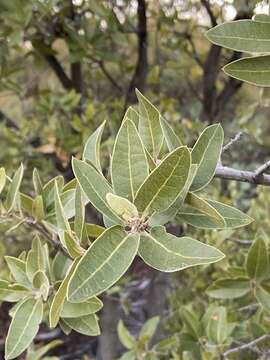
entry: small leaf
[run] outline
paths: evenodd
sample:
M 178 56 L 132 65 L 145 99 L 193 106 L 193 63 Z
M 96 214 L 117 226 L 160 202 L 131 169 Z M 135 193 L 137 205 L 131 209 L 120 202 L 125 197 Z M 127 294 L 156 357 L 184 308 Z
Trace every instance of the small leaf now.
M 181 318 L 183 321 L 187 329 L 189 334 L 195 339 L 193 340 L 197 340 L 200 338 L 202 330 L 200 324 L 200 322 L 197 317 L 195 313 L 191 311 L 187 308 L 182 308 L 181 311 Z
M 70 327 L 79 333 L 89 336 L 96 336 L 100 335 L 100 330 L 97 319 L 96 315 L 92 314 L 81 317 L 71 318 L 64 318 L 63 321 Z
M 39 289 L 44 301 L 47 301 L 49 293 L 50 288 L 50 284 L 48 278 L 45 273 L 46 272 L 41 271 L 37 271 L 33 278 L 33 286 L 37 289 Z
M 166 144 L 170 152 L 179 147 L 183 145 L 180 140 L 178 136 L 177 136 L 172 128 L 166 120 L 161 117 L 160 120 L 162 129 Z
M 108 203 L 111 208 L 115 213 L 126 221 L 135 217 L 138 217 L 138 213 L 137 209 L 134 204 L 133 204 L 128 200 L 119 196 L 115 195 L 111 193 L 106 194 L 106 199 Z
M 75 212 L 74 225 L 74 229 L 75 233 L 79 240 L 81 244 L 84 243 L 84 233 L 85 213 L 85 209 L 82 196 L 82 192 L 79 184 L 76 185 L 75 198 Z
M 6 175 L 5 170 L 2 166 L 2 168 L 0 168 L 0 194 L 1 194 L 3 190 L 6 183 Z
M 222 127 L 218 124 L 213 124 L 215 125 L 208 126 L 202 133 L 195 144 L 191 152 L 192 164 L 198 164 L 197 172 L 194 180 L 191 186 L 191 191 L 196 191 L 200 190 L 206 186 L 213 178 L 218 161 L 219 161 L 223 143 L 224 135 Z
M 64 237 L 65 241 L 64 242 L 68 252 L 70 256 L 74 259 L 83 255 L 85 251 L 76 240 L 76 238 L 67 232 L 64 233 Z
M 120 224 L 122 222 L 120 218 L 111 210 L 106 201 L 106 197 L 107 193 L 113 193 L 112 189 L 106 179 L 91 166 L 82 161 L 73 158 L 72 164 L 74 173 L 82 189 L 94 207 L 99 211 L 104 214 L 112 220 Z
M 53 277 L 55 281 L 60 280 L 62 280 L 66 275 L 72 263 L 71 259 L 70 259 L 66 256 L 60 251 L 58 251 L 55 256 L 52 263 L 52 267 Z
M 250 84 L 258 86 L 266 87 L 270 87 L 270 70 L 269 66 L 270 56 L 266 55 L 267 56 L 259 56 L 243 58 L 232 62 L 223 67 L 224 72 L 228 75 L 239 80 L 244 81 Z
M 268 312 L 270 312 L 270 295 L 269 291 L 268 291 L 261 285 L 256 288 L 255 296 L 260 305 Z
M 29 289 L 28 289 L 23 286 L 16 284 L 9 284 L 8 281 L 2 280 L 0 280 L 0 301 L 12 302 L 16 302 L 30 295 Z
M 26 350 L 33 340 L 37 333 L 39 328 L 39 324 L 41 323 L 43 314 L 43 305 L 40 299 L 36 300 L 32 298 L 26 298 L 20 305 L 16 310 L 12 319 L 9 329 L 6 341 L 5 348 L 5 359 L 9 360 L 13 359 L 17 357 L 25 350 Z
M 122 320 L 119 320 L 117 328 L 118 336 L 121 342 L 125 348 L 130 349 L 135 348 L 136 344 L 136 340 L 135 339 L 131 334 L 124 324 Z
M 161 226 L 153 227 L 150 234 L 145 232 L 141 235 L 139 251 L 139 254 L 148 265 L 160 271 L 169 272 L 178 271 L 193 266 L 214 263 L 224 258 L 224 254 L 215 248 L 188 237 L 183 237 L 179 238 L 166 232 L 165 228 Z
M 56 326 L 59 320 L 62 309 L 65 301 L 67 290 L 68 282 L 69 282 L 72 275 L 73 274 L 78 263 L 78 259 L 76 259 L 71 266 L 66 277 L 65 278 L 62 282 L 54 297 L 52 302 L 51 305 L 49 313 L 49 323 L 51 328 L 57 327 Z
M 115 226 L 108 229 L 97 238 L 81 259 L 69 283 L 68 290 L 68 300 L 71 302 L 81 302 L 90 298 L 103 292 L 117 282 L 126 271 L 132 262 L 137 252 L 139 243 L 139 236 L 135 234 L 128 234 L 124 232 L 120 226 Z
M 116 194 L 125 197 L 131 201 L 133 201 L 137 190 L 149 174 L 148 162 L 142 141 L 135 126 L 131 121 L 127 119 L 122 124 L 116 138 L 112 156 L 111 169 L 111 174 L 113 186 Z
M 160 318 L 159 316 L 155 316 L 148 320 L 146 322 L 143 326 L 139 334 L 139 338 L 140 340 L 149 341 L 154 335 L 157 329 L 158 323 L 159 325 Z
M 23 176 L 23 166 L 21 163 L 21 165 L 17 171 L 15 173 L 11 183 L 8 191 L 6 200 L 5 207 L 7 210 L 7 212 L 10 212 L 14 207 L 17 199 L 18 193 L 19 195 L 19 190 Z
M 129 106 L 126 112 L 124 117 L 123 122 L 127 119 L 131 120 L 134 124 L 136 127 L 137 128 L 138 128 L 139 120 L 139 113 L 131 106 Z
M 35 236 L 32 243 L 32 247 L 30 251 L 29 251 L 27 255 L 26 266 L 26 273 L 28 278 L 30 282 L 32 282 L 35 274 L 39 271 L 46 271 L 46 255 L 43 247 L 39 237 Z
M 84 161 L 88 161 L 93 164 L 96 169 L 100 172 L 102 172 L 100 161 L 100 149 L 101 139 L 104 129 L 106 122 L 105 120 L 95 131 L 88 139 L 85 145 L 82 157 Z
M 219 345 L 221 345 L 226 341 L 227 337 L 227 314 L 226 309 L 227 308 L 219 306 L 221 307 L 215 307 L 211 312 L 207 326 L 207 334 L 210 340 Z
M 32 213 L 34 217 L 37 221 L 41 221 L 43 220 L 45 216 L 43 203 L 43 199 L 41 195 L 37 195 L 34 199 L 32 205 Z
M 159 165 L 148 177 L 139 189 L 136 195 L 134 203 L 140 213 L 146 215 L 150 215 L 155 212 L 160 212 L 165 210 L 172 205 L 183 188 L 184 187 L 188 177 L 190 166 L 190 151 L 185 147 L 180 147 L 175 150 L 165 157 Z
M 240 20 L 236 21 L 228 22 L 218 25 L 210 30 L 206 33 L 207 38 L 213 43 L 220 46 L 234 50 L 244 52 L 265 53 L 270 52 L 270 25 L 269 23 L 253 21 L 254 20 Z
M 247 294 L 251 291 L 250 282 L 250 280 L 246 278 L 240 277 L 242 278 L 226 278 L 220 279 L 214 282 L 207 290 L 207 295 L 217 299 L 234 299 L 239 298 Z
M 14 257 L 9 256 L 5 256 L 5 260 L 12 275 L 16 282 L 26 287 L 31 287 L 31 285 L 27 277 L 26 272 L 26 266 L 25 262 Z
M 139 133 L 144 144 L 144 145 L 150 154 L 154 159 L 158 158 L 159 153 L 163 140 L 163 135 L 161 126 L 160 121 L 160 114 L 157 108 L 136 89 L 136 94 L 139 101 Z
M 249 250 L 246 261 L 246 268 L 248 276 L 253 279 L 260 281 L 265 278 L 269 277 L 269 261 L 267 241 L 265 235 L 262 231 L 258 233 Z
M 57 182 L 55 182 L 55 210 L 56 214 L 57 224 L 58 229 L 65 231 L 66 231 L 70 234 L 71 234 L 71 230 L 70 225 L 67 219 L 59 193 Z
M 36 168 L 33 170 L 33 174 L 32 178 L 35 191 L 36 196 L 37 195 L 40 195 L 42 192 L 43 186 L 37 169 Z
M 95 313 L 99 311 L 102 307 L 103 305 L 101 301 L 96 297 L 93 297 L 88 300 L 84 302 L 78 303 L 73 303 L 67 301 L 67 299 L 64 303 L 61 313 L 61 317 L 64 318 L 74 318 L 83 316 Z

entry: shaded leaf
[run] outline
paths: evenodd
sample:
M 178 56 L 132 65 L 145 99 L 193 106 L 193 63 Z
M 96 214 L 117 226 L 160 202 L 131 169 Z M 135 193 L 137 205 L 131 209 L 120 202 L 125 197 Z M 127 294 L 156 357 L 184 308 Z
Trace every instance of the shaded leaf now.
M 122 320 L 119 320 L 117 328 L 118 336 L 121 342 L 125 348 L 130 349 L 135 348 L 136 344 L 136 340 L 135 339 L 131 334 L 124 324 Z
M 173 129 L 165 119 L 161 117 L 160 120 L 162 129 L 166 144 L 170 152 L 179 147 L 183 145 L 179 138 L 175 133 Z
M 264 232 L 258 232 L 256 237 L 251 246 L 248 253 L 246 261 L 246 268 L 248 276 L 253 279 L 260 281 L 265 278 L 269 276 L 269 261 L 267 241 Z
M 124 232 L 120 226 L 115 226 L 108 229 L 97 238 L 81 259 L 74 273 L 71 278 L 68 288 L 68 300 L 71 302 L 81 302 L 90 298 L 103 292 L 117 282 L 126 271 L 133 260 L 137 252 L 139 243 L 139 236 L 135 234 L 128 234 Z
M 74 318 L 83 316 L 95 313 L 99 311 L 102 307 L 103 305 L 101 301 L 96 297 L 93 297 L 88 300 L 84 302 L 80 303 L 72 303 L 65 300 L 61 313 L 61 317 L 66 318 Z
M 8 191 L 6 200 L 5 205 L 5 207 L 9 213 L 14 207 L 17 199 L 18 193 L 19 195 L 19 190 L 23 176 L 23 171 L 24 171 L 22 163 L 21 165 L 17 171 L 16 171 L 12 180 Z
M 69 327 L 78 332 L 85 335 L 90 336 L 96 336 L 100 335 L 100 331 L 96 315 L 92 314 L 81 317 L 71 318 L 64 318 L 63 320 Z
M 250 280 L 246 278 L 241 277 L 239 278 L 226 278 L 220 279 L 216 281 L 211 285 L 207 288 L 207 295 L 217 299 L 232 299 L 239 298 L 247 294 L 251 291 L 250 282 Z

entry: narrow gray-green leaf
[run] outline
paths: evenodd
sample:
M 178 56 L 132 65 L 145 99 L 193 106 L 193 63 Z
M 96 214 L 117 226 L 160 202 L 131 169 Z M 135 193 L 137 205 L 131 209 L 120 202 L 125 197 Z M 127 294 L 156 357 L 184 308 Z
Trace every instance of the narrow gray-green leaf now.
M 23 286 L 16 284 L 9 284 L 8 281 L 2 280 L 0 280 L 0 301 L 12 302 L 16 302 L 20 300 L 25 297 L 30 295 L 30 293 L 29 289 L 28 289 Z
M 93 167 L 82 161 L 73 158 L 72 164 L 74 173 L 82 189 L 94 207 L 113 221 L 121 225 L 122 220 L 113 212 L 107 203 L 106 198 L 107 193 L 112 193 L 113 191 L 111 187 L 105 178 Z
M 17 171 L 15 173 L 9 188 L 7 195 L 5 206 L 8 212 L 12 210 L 16 202 L 18 194 L 19 194 L 19 190 L 23 176 L 23 166 L 21 163 L 21 165 Z
M 117 328 L 118 337 L 125 348 L 130 349 L 135 348 L 136 344 L 136 340 L 135 339 L 131 334 L 127 328 L 124 324 L 122 320 L 121 319 L 118 323 Z
M 61 317 L 64 318 L 74 318 L 83 316 L 95 313 L 99 311 L 102 307 L 103 305 L 101 301 L 96 297 L 93 297 L 88 300 L 84 302 L 78 303 L 73 303 L 69 302 L 66 300 L 63 306 L 61 313 Z
M 160 122 L 160 113 L 156 107 L 144 96 L 136 89 L 136 94 L 139 101 L 139 133 L 146 148 L 154 159 L 158 159 L 159 152 L 162 145 L 163 138 L 163 134 Z
M 57 182 L 55 182 L 55 208 L 57 224 L 58 229 L 71 233 L 71 229 L 64 210 L 61 200 L 60 196 Z
M 269 261 L 268 248 L 266 236 L 261 230 L 257 235 L 250 248 L 248 254 L 246 261 L 246 269 L 249 276 L 251 278 L 259 281 L 269 276 Z
M 147 320 L 144 324 L 139 334 L 139 338 L 140 340 L 149 341 L 154 335 L 157 329 L 158 323 L 159 325 L 160 318 L 158 315 Z
M 164 227 L 160 226 L 151 229 L 151 233 L 145 233 L 141 235 L 139 251 L 139 254 L 146 263 L 152 267 L 160 271 L 171 272 L 181 270 L 193 266 L 214 263 L 224 258 L 224 254 L 215 248 L 188 237 L 183 237 L 179 238 L 171 234 L 167 233 Z
M 54 297 L 50 308 L 49 315 L 49 323 L 51 328 L 57 327 L 56 326 L 59 320 L 60 316 L 66 297 L 68 283 L 78 263 L 78 259 L 76 259 L 70 267 L 70 268 L 65 278 L 62 282 Z
M 261 285 L 255 289 L 255 296 L 257 300 L 260 304 L 266 311 L 270 313 L 270 297 L 269 288 L 268 291 Z
M 14 278 L 16 282 L 24 286 L 29 287 L 31 286 L 26 274 L 26 266 L 25 262 L 17 258 L 9 256 L 5 256 L 5 261 L 6 261 L 13 278 Z
M 136 193 L 138 189 L 148 175 L 149 171 L 148 162 L 142 141 L 135 126 L 131 121 L 127 119 L 123 122 L 116 138 L 112 157 L 111 172 L 113 187 L 116 194 L 125 197 L 131 201 L 133 201 Z
M 183 145 L 179 138 L 175 133 L 173 129 L 165 119 L 161 117 L 160 120 L 162 129 L 166 144 L 170 152 L 179 147 Z
M 33 340 L 37 333 L 39 328 L 39 324 L 41 323 L 43 314 L 43 305 L 40 299 L 36 300 L 32 298 L 26 298 L 16 310 L 12 319 L 9 329 L 5 345 L 5 359 L 9 360 L 13 359 L 17 357 L 25 350 L 26 350 Z
M 129 106 L 125 114 L 123 121 L 126 121 L 124 120 L 128 119 L 132 121 L 136 127 L 137 128 L 138 128 L 139 120 L 139 113 L 131 106 Z
M 136 195 L 134 203 L 140 213 L 147 215 L 157 212 L 163 211 L 167 209 L 172 205 L 183 188 L 187 180 L 189 172 L 191 159 L 190 158 L 190 153 L 187 147 L 181 147 L 176 149 L 164 158 L 157 168 L 151 173 L 139 189 Z
M 259 22 L 251 20 L 240 20 L 236 21 L 228 22 L 218 25 L 210 30 L 206 33 L 207 38 L 213 43 L 220 46 L 234 50 L 243 52 L 264 53 L 270 52 L 270 24 L 266 22 Z
M 268 87 L 270 86 L 270 65 L 269 67 L 270 55 L 264 56 L 259 56 L 244 58 L 234 61 L 226 65 L 223 69 L 226 74 L 232 77 L 237 79 L 257 86 Z
M 36 195 L 40 195 L 42 192 L 43 186 L 37 169 L 35 168 L 34 168 L 32 177 L 33 185 L 34 185 L 35 193 Z
M 137 209 L 134 204 L 129 201 L 128 199 L 120 197 L 120 196 L 109 193 L 106 195 L 106 199 L 109 205 L 115 213 L 126 221 L 127 221 L 135 217 L 138 217 L 138 213 Z
M 89 336 L 96 336 L 100 335 L 100 331 L 96 315 L 92 314 L 81 317 L 71 318 L 64 318 L 63 321 L 70 327 L 74 330 L 82 334 Z
M 191 191 L 196 191 L 200 190 L 206 186 L 210 182 L 214 175 L 217 164 L 219 160 L 222 148 L 223 143 L 224 135 L 222 127 L 218 124 L 213 124 L 215 125 L 208 126 L 202 133 L 195 144 L 192 150 L 191 155 L 193 164 L 198 164 L 197 172 L 194 180 L 191 186 Z
M 6 175 L 5 170 L 2 166 L 2 168 L 0 168 L 0 195 L 6 183 Z
M 68 300 L 71 302 L 81 302 L 90 298 L 103 292 L 117 282 L 126 271 L 132 262 L 137 253 L 139 242 L 139 236 L 135 234 L 126 234 L 121 227 L 117 225 L 104 231 L 97 240 L 96 239 L 81 259 L 68 285 Z
M 85 160 L 90 161 L 99 172 L 102 172 L 100 161 L 100 149 L 101 139 L 104 129 L 106 122 L 105 120 L 95 131 L 88 139 L 85 145 L 82 158 Z
M 80 241 L 81 245 L 83 242 L 84 232 L 85 212 L 85 208 L 82 196 L 82 192 L 79 184 L 76 185 L 75 196 L 75 211 L 74 226 L 74 230 L 76 235 Z
M 247 278 L 224 278 L 216 281 L 209 287 L 207 289 L 207 295 L 214 298 L 219 299 L 234 299 L 239 298 L 249 293 L 251 290 L 250 280 Z
M 43 298 L 44 301 L 48 301 L 47 300 L 49 294 L 50 286 L 49 280 L 44 271 L 37 271 L 33 278 L 33 286 L 37 289 L 38 289 Z

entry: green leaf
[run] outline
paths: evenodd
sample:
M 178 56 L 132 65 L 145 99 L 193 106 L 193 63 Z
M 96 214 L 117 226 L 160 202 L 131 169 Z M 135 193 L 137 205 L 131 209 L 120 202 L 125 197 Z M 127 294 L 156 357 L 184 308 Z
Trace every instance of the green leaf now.
M 184 187 L 188 177 L 190 166 L 190 151 L 185 147 L 180 147 L 175 150 L 165 157 L 159 165 L 148 177 L 139 189 L 136 195 L 134 203 L 140 213 L 144 215 L 150 215 L 155 212 L 160 212 L 166 210 L 172 205 L 183 188 Z
M 88 139 L 85 145 L 82 157 L 84 161 L 88 161 L 93 164 L 96 169 L 100 172 L 102 172 L 102 170 L 100 162 L 100 149 L 101 139 L 104 129 L 106 122 L 105 120 L 95 131 Z
M 269 291 L 268 291 L 261 285 L 255 289 L 255 296 L 260 305 L 268 312 L 270 312 L 270 295 Z
M 5 170 L 2 166 L 2 168 L 0 168 L 0 195 L 3 190 L 6 183 L 6 175 Z
M 250 282 L 250 280 L 246 278 L 242 277 L 238 278 L 226 278 L 220 279 L 216 281 L 210 286 L 208 287 L 207 291 L 207 295 L 214 298 L 219 299 L 234 299 L 239 298 L 247 294 L 251 291 Z
M 228 228 L 237 228 L 248 225 L 249 224 L 253 221 L 253 219 L 238 209 L 228 205 L 215 201 L 211 200 L 207 200 L 208 203 L 219 212 L 220 215 L 224 218 L 225 222 L 225 226 Z
M 72 164 L 74 173 L 81 187 L 88 198 L 94 207 L 99 211 L 104 214 L 112 220 L 120 224 L 121 224 L 122 220 L 112 211 L 106 201 L 106 195 L 113 192 L 111 187 L 105 178 L 99 173 L 91 166 L 82 161 L 73 158 Z
M 24 171 L 22 163 L 21 165 L 17 171 L 15 173 L 11 183 L 8 191 L 6 200 L 5 207 L 7 210 L 7 212 L 10 212 L 14 207 L 17 199 L 18 193 L 19 195 L 19 190 L 23 176 L 23 171 Z
M 84 302 L 78 303 L 73 303 L 67 301 L 67 299 L 64 303 L 61 313 L 61 317 L 64 318 L 74 318 L 83 316 L 95 313 L 99 311 L 102 307 L 103 305 L 101 301 L 96 297 L 94 297 Z
M 189 193 L 186 198 L 185 201 L 189 206 L 196 209 L 201 213 L 207 217 L 211 218 L 211 220 L 215 223 L 217 227 L 223 227 L 225 226 L 225 222 L 223 218 L 215 208 L 210 205 L 207 201 L 199 197 L 195 194 L 191 193 Z
M 45 271 L 46 269 L 46 255 L 43 247 L 39 237 L 35 236 L 32 242 L 32 247 L 30 251 L 29 251 L 27 255 L 26 266 L 26 273 L 28 278 L 30 282 L 32 282 L 35 274 L 39 271 Z
M 52 357 L 44 358 L 44 355 L 56 347 L 57 347 L 63 344 L 63 341 L 61 340 L 55 340 L 53 341 L 52 341 L 48 344 L 41 347 L 40 349 L 36 350 L 32 353 L 31 352 L 29 356 L 27 353 L 27 357 L 26 360 L 54 360 Z M 58 358 L 54 358 L 56 359 L 55 360 L 58 360 Z
M 136 352 L 135 350 L 131 350 L 131 351 L 126 352 L 118 359 L 121 360 L 136 360 Z
M 150 154 L 154 159 L 158 159 L 159 152 L 162 145 L 163 139 L 163 134 L 160 122 L 160 114 L 157 108 L 136 89 L 136 93 L 139 103 L 139 133 L 144 145 Z
M 269 260 L 267 240 L 265 234 L 261 231 L 257 233 L 256 237 L 251 246 L 248 252 L 246 263 L 246 267 L 247 273 L 250 278 L 255 280 L 260 281 L 265 278 L 269 277 Z
M 45 216 L 43 203 L 43 199 L 41 195 L 37 195 L 34 199 L 32 205 L 32 213 L 34 217 L 37 221 L 39 221 L 43 220 Z
M 224 72 L 228 75 L 239 80 L 258 86 L 266 87 L 270 87 L 270 66 L 269 68 L 270 55 L 264 56 L 259 56 L 243 58 L 232 62 L 223 67 Z
M 64 242 L 68 252 L 70 256 L 74 259 L 78 257 L 82 256 L 85 251 L 84 248 L 82 248 L 76 238 L 67 232 L 65 232 L 64 235 Z
M 182 190 L 178 196 L 173 204 L 166 210 L 162 212 L 154 214 L 150 219 L 149 222 L 150 226 L 154 226 L 163 225 L 174 219 L 177 213 L 182 206 L 187 195 L 190 187 L 196 174 L 197 169 L 197 165 L 193 164 L 192 163 L 189 173 L 188 178 Z
M 215 307 L 212 309 L 210 309 L 211 312 L 207 326 L 207 334 L 210 340 L 219 345 L 223 344 L 226 341 L 227 337 L 227 314 L 226 309 L 227 308 L 219 306 L 221 307 Z
M 50 284 L 48 278 L 45 273 L 46 272 L 41 271 L 37 271 L 33 278 L 33 286 L 37 289 L 39 289 L 44 301 L 47 301 L 49 293 L 50 288 Z
M 43 201 L 46 211 L 54 204 L 55 200 L 55 186 L 56 188 L 55 182 L 57 182 L 58 191 L 61 192 L 63 188 L 64 184 L 64 178 L 61 176 L 57 176 L 44 185 L 42 192 Z
M 70 234 L 71 234 L 71 230 L 70 225 L 67 219 L 63 206 L 59 193 L 58 185 L 56 181 L 55 183 L 55 210 L 56 214 L 57 224 L 58 229 L 65 231 L 66 231 Z
M 125 348 L 130 349 L 135 348 L 136 344 L 136 340 L 135 339 L 131 334 L 124 324 L 122 320 L 119 320 L 117 328 L 118 336 L 121 342 Z
M 131 106 L 129 106 L 125 114 L 123 121 L 125 121 L 127 119 L 131 120 L 135 125 L 136 127 L 137 128 L 139 124 L 139 113 Z
M 194 146 L 191 153 L 192 163 L 194 164 L 198 164 L 197 172 L 194 180 L 191 186 L 191 191 L 196 191 L 200 190 L 206 186 L 212 179 L 215 173 L 215 170 L 220 157 L 221 152 L 223 143 L 224 135 L 222 127 L 218 124 L 213 124 L 215 125 L 208 126 L 201 134 Z
M 37 195 L 40 195 L 42 192 L 43 186 L 37 169 L 35 168 L 34 167 L 33 174 L 32 178 L 35 191 L 36 196 Z
M 82 196 L 82 192 L 79 184 L 76 185 L 75 196 L 75 212 L 74 225 L 74 229 L 75 233 L 81 244 L 84 243 L 84 233 L 85 213 L 85 209 Z
M 128 200 L 119 196 L 115 195 L 111 193 L 106 194 L 106 199 L 108 203 L 111 208 L 115 213 L 126 221 L 127 221 L 135 217 L 138 217 L 138 212 L 136 206 L 133 204 Z
M 60 251 L 58 251 L 55 256 L 52 263 L 52 267 L 53 277 L 55 281 L 60 280 L 62 280 L 66 275 L 68 271 L 68 270 L 72 263 L 71 259 L 70 259 L 66 256 Z
M 220 46 L 234 50 L 243 52 L 264 53 L 270 52 L 270 24 L 265 22 L 259 22 L 251 20 L 239 20 L 237 21 L 227 22 L 219 25 L 207 31 L 206 35 L 209 40 L 213 43 Z
M 158 316 L 156 316 L 146 321 L 141 330 L 139 334 L 139 340 L 148 341 L 153 337 L 157 329 L 158 323 L 159 325 L 160 317 Z
M 96 315 L 92 314 L 81 317 L 71 318 L 64 318 L 63 321 L 70 327 L 76 331 L 82 334 L 89 336 L 96 336 L 100 335 L 100 331 Z
M 31 285 L 27 277 L 26 272 L 26 266 L 25 262 L 21 260 L 14 257 L 9 256 L 5 256 L 5 260 L 12 275 L 16 282 L 26 287 L 31 287 Z
M 137 191 L 140 186 L 147 177 L 149 173 L 148 162 L 142 141 L 135 126 L 131 121 L 127 119 L 122 124 L 116 138 L 112 156 L 111 169 L 111 174 L 113 186 L 115 193 L 132 201 L 133 201 Z
M 138 250 L 139 240 L 139 236 L 135 234 L 128 234 L 123 231 L 121 227 L 117 225 L 108 229 L 99 236 L 89 248 L 81 259 L 70 281 L 68 288 L 68 300 L 71 302 L 81 302 L 101 293 L 105 291 L 121 278 L 132 262 Z
M 103 228 L 105 227 L 99 225 L 86 223 L 85 225 L 86 227 L 86 231 L 89 237 L 94 238 L 96 238 L 100 236 L 106 229 L 107 228 Z
M 39 326 L 42 320 L 43 312 L 43 305 L 40 299 L 36 300 L 32 298 L 26 298 L 16 310 L 12 319 L 9 329 L 6 341 L 5 348 L 5 359 L 10 360 L 15 358 L 19 356 L 23 351 L 27 349 L 38 332 Z
M 183 145 L 180 140 L 178 136 L 175 133 L 173 129 L 165 119 L 161 117 L 160 120 L 162 129 L 166 144 L 170 152 L 179 147 Z
M 78 263 L 78 259 L 76 259 L 71 266 L 66 277 L 65 278 L 62 282 L 54 297 L 52 302 L 51 305 L 49 313 L 49 323 L 51 328 L 57 327 L 56 326 L 59 320 L 62 309 L 63 308 L 66 297 L 67 289 L 68 284 L 72 275 L 73 274 Z
M 181 318 L 183 321 L 187 329 L 189 334 L 195 339 L 193 340 L 197 340 L 199 339 L 201 335 L 201 331 L 202 331 L 200 322 L 197 317 L 195 313 L 191 311 L 187 308 L 182 308 L 181 311 Z
M 193 266 L 214 263 L 224 258 L 224 254 L 217 249 L 209 245 L 204 244 L 198 241 L 188 237 L 183 237 L 179 238 L 171 234 L 167 233 L 164 227 L 159 226 L 151 229 L 151 234 L 144 232 L 140 240 L 139 254 L 148 265 L 160 271 L 169 272 L 178 271 Z
M 32 215 L 33 201 L 33 200 L 30 196 L 20 193 L 20 201 L 22 209 L 28 213 L 28 214 Z
M 4 280 L 0 280 L 0 301 L 12 302 L 16 302 L 20 300 L 25 297 L 30 295 L 30 293 L 28 289 L 18 284 L 9 284 L 9 282 Z

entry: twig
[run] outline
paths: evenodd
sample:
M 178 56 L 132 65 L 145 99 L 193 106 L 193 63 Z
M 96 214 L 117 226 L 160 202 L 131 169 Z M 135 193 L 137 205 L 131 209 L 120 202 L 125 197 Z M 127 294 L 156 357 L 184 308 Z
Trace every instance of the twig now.
M 246 344 L 244 344 L 240 346 L 230 349 L 224 352 L 222 355 L 224 359 L 229 355 L 243 350 L 251 349 L 252 347 L 265 340 L 270 340 L 270 334 L 266 334 Z
M 226 240 L 233 242 L 237 244 L 244 245 L 251 245 L 252 241 L 253 240 L 243 240 L 235 238 L 229 238 Z
M 262 174 L 258 177 L 256 177 L 256 175 L 255 171 L 247 171 L 239 170 L 219 164 L 218 165 L 215 172 L 215 177 L 224 179 L 229 180 L 233 180 L 241 182 L 245 182 L 256 185 L 261 185 L 270 186 L 270 175 Z
M 255 177 L 257 178 L 259 177 L 267 171 L 270 167 L 270 160 L 268 160 L 268 161 L 259 167 L 255 172 Z
M 223 153 L 227 151 L 235 142 L 239 141 L 242 136 L 243 136 L 243 132 L 238 132 L 235 136 L 231 138 L 229 142 L 223 147 L 222 152 Z
M 212 10 L 208 1 L 209 0 L 201 0 L 202 5 L 204 6 L 209 16 L 213 27 L 217 25 L 216 17 L 215 16 Z

